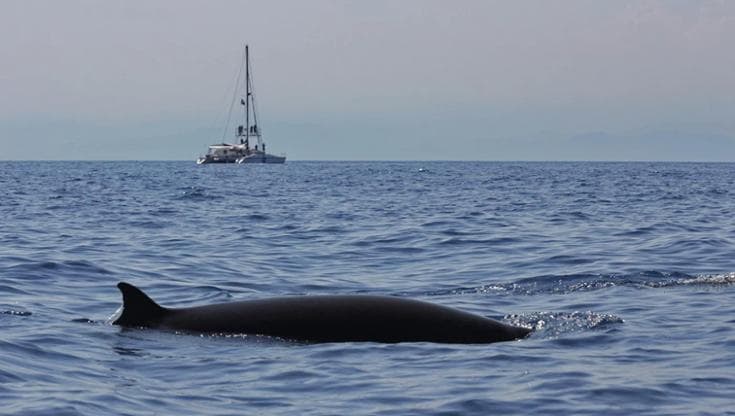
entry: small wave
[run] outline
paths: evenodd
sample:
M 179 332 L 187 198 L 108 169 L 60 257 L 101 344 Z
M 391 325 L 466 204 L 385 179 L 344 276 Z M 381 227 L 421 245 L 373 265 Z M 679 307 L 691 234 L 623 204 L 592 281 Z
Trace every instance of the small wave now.
M 393 255 L 398 255 L 402 254 L 409 255 L 413 255 L 423 253 L 427 251 L 423 248 L 418 247 L 402 246 L 385 246 L 387 247 L 382 247 L 375 249 L 376 252 L 381 253 L 385 253 Z
M 346 232 L 346 228 L 340 226 L 334 225 L 323 225 L 308 229 L 309 233 L 316 235 L 323 234 L 328 234 L 335 235 L 342 234 Z
M 7 295 L 11 294 L 16 295 L 30 295 L 30 293 L 26 291 L 20 289 L 14 286 L 12 286 L 4 284 L 0 284 L 0 291 L 3 295 Z
M 218 199 L 223 197 L 221 195 L 213 194 L 209 193 L 205 188 L 201 187 L 191 186 L 193 187 L 184 188 L 180 195 L 179 193 L 178 199 L 183 200 L 190 200 L 194 201 L 207 200 Z
M 440 245 L 458 246 L 465 245 L 477 245 L 485 247 L 503 245 L 507 245 L 515 243 L 518 241 L 516 238 L 510 237 L 502 237 L 485 239 L 481 239 L 461 238 L 452 237 L 439 242 Z
M 32 314 L 31 312 L 27 311 L 15 310 L 11 309 L 9 310 L 0 310 L 0 315 L 9 315 L 26 317 L 27 316 L 31 316 Z
M 134 220 L 129 220 L 126 224 L 132 227 L 142 228 L 147 229 L 163 229 L 172 224 L 165 221 L 161 221 L 146 219 L 136 219 Z
M 246 217 L 246 220 L 251 221 L 264 221 L 269 219 L 270 218 L 266 215 L 262 214 L 251 214 Z
M 349 212 L 331 212 L 325 214 L 325 217 L 331 219 L 335 220 L 352 221 L 356 220 L 360 217 L 357 214 Z
M 46 275 L 52 272 L 55 274 L 67 274 L 77 276 L 91 276 L 108 275 L 112 272 L 92 262 L 84 260 L 48 261 L 35 261 L 25 258 L 17 258 L 22 262 L 11 266 L 5 270 L 10 271 L 16 278 L 21 278 L 25 277 L 34 279 L 39 277 L 39 275 Z
M 74 318 L 76 319 L 72 319 L 71 322 L 78 323 L 92 324 L 96 324 L 100 323 L 100 321 L 96 321 L 88 318 Z
M 659 283 L 653 282 L 649 287 L 660 287 L 683 286 L 721 286 L 735 284 L 735 272 L 732 272 L 724 274 L 706 275 L 683 278 L 681 278 L 668 282 L 663 282 Z
M 255 334 L 235 333 L 201 333 L 181 331 L 174 331 L 173 333 L 177 335 L 189 336 L 193 335 L 202 338 L 228 340 L 240 340 L 256 344 L 272 344 L 276 345 L 287 344 L 304 344 L 306 342 L 290 340 L 285 338 Z
M 657 288 L 666 288 L 684 286 L 722 286 L 735 284 L 735 272 L 723 274 L 693 276 L 681 273 L 668 273 L 651 271 L 634 274 L 624 275 L 611 274 L 605 275 L 580 274 L 574 275 L 549 275 L 533 277 L 505 283 L 496 283 L 473 287 L 452 289 L 428 293 L 432 295 L 478 293 L 504 293 L 514 295 L 570 294 L 580 292 L 586 292 L 616 287 Z
M 548 263 L 553 263 L 569 265 L 575 265 L 592 263 L 594 260 L 590 258 L 585 258 L 567 255 L 558 255 L 550 257 L 545 261 Z
M 456 221 L 444 220 L 430 220 L 432 221 L 427 221 L 421 224 L 422 227 L 437 227 L 448 226 L 459 227 L 459 225 Z
M 167 217 L 171 215 L 177 214 L 179 211 L 178 209 L 171 207 L 159 207 L 157 208 L 148 210 L 148 214 L 155 216 L 160 216 Z
M 624 323 L 623 319 L 615 315 L 597 313 L 589 311 L 585 312 L 573 311 L 575 312 L 539 312 L 526 314 L 510 315 L 505 316 L 504 320 L 511 325 L 531 328 L 535 331 L 532 336 L 544 338 L 555 338 L 565 334 L 600 329 L 610 326 Z

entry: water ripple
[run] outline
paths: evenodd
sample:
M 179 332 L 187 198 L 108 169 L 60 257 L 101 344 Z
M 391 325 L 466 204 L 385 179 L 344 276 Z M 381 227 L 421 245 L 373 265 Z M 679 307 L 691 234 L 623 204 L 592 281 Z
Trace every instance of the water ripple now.
M 242 414 L 244 409 L 268 415 L 566 414 L 724 414 L 732 405 L 735 339 L 735 264 L 732 257 L 735 170 L 732 164 L 662 163 L 289 162 L 280 166 L 199 166 L 189 162 L 1 162 L 0 239 L 0 406 L 3 414 Z M 119 280 L 138 284 L 164 306 L 179 307 L 285 295 L 368 293 L 421 299 L 535 329 L 525 340 L 487 345 L 341 343 L 313 345 L 253 336 L 197 336 L 152 330 L 123 330 L 104 320 L 120 307 Z

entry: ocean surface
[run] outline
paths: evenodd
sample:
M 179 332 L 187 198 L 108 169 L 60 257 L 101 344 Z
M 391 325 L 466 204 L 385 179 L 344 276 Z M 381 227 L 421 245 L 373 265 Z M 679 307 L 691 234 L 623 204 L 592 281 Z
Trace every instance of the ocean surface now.
M 0 162 L 0 415 L 196 414 L 201 415 L 512 415 L 735 415 L 735 164 L 657 163 L 296 162 L 279 165 L 197 165 L 187 162 Z M 177 307 L 287 295 L 338 294 L 376 294 L 421 299 L 535 329 L 525 340 L 483 345 L 343 343 L 309 344 L 255 336 L 203 336 L 144 329 L 122 329 L 109 323 L 122 301 L 116 283 L 133 282 L 163 305 Z

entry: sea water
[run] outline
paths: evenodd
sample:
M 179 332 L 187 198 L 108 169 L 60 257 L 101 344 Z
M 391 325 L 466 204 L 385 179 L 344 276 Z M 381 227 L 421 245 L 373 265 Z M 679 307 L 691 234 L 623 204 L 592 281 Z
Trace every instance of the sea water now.
M 653 414 L 658 415 L 735 414 L 735 164 L 683 163 L 288 162 L 284 165 L 197 165 L 187 162 L 0 162 L 0 415 L 194 414 L 207 415 L 322 415 Z M 120 307 L 119 280 L 137 284 L 162 305 L 177 307 L 286 295 L 375 294 L 421 299 L 535 329 L 531 336 L 519 341 L 482 345 L 344 343 L 308 344 L 248 335 L 204 336 L 112 326 L 108 318 Z

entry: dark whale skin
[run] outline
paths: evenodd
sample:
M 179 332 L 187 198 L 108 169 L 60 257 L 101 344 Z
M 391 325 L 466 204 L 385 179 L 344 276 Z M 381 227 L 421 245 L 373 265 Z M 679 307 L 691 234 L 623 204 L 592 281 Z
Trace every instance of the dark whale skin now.
M 411 342 L 427 342 L 461 344 L 480 344 L 519 339 L 528 335 L 531 329 L 512 326 L 484 317 L 448 307 L 422 301 L 386 296 L 353 295 L 305 296 L 282 297 L 234 302 L 184 308 L 169 308 L 161 307 L 135 286 L 122 282 L 117 285 L 123 296 L 123 312 L 113 324 L 125 327 L 145 327 L 197 333 L 239 334 L 261 335 L 305 342 L 373 342 L 388 343 Z

